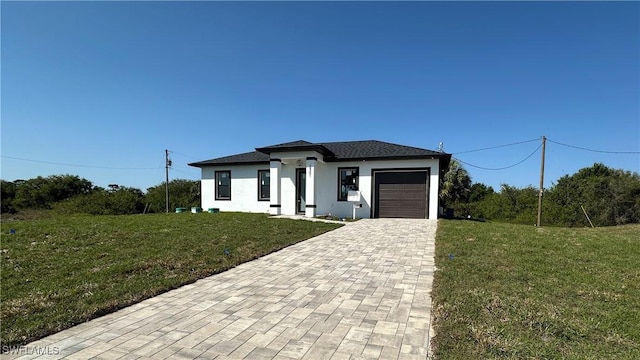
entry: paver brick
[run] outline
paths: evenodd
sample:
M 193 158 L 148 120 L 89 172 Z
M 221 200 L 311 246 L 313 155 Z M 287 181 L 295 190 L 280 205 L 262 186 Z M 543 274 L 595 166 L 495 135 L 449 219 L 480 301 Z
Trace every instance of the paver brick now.
M 428 355 L 431 327 L 431 287 L 433 282 L 436 221 L 409 219 L 365 219 L 281 250 L 224 272 L 157 296 L 116 312 L 53 335 L 31 344 L 43 346 L 58 346 L 66 358 L 129 359 L 214 359 L 374 359 L 424 358 Z
M 247 359 L 254 359 L 258 360 L 267 359 L 271 359 L 275 357 L 279 351 L 262 347 L 260 347 L 253 350 L 247 355 Z

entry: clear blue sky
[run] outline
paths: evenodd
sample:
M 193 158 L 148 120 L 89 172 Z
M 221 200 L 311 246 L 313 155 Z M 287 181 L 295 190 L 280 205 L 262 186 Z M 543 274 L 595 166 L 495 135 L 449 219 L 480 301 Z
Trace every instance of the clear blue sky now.
M 467 163 L 488 168 L 506 167 L 524 159 L 540 145 L 539 141 L 485 151 L 460 152 L 546 137 L 557 142 L 598 150 L 637 152 L 633 154 L 596 153 L 547 143 L 546 187 L 561 177 L 598 162 L 617 168 L 640 172 L 640 45 L 640 2 L 465 2 L 461 3 L 419 2 L 1 2 L 1 101 L 1 177 L 7 181 L 65 173 L 78 175 L 104 187 L 111 183 L 147 189 L 164 181 L 164 149 L 173 150 L 171 178 L 199 179 L 199 171 L 186 163 L 249 151 L 257 147 L 301 139 L 319 142 L 373 139 L 432 149 L 443 141 L 445 149 Z M 492 171 L 466 166 L 474 181 L 497 187 L 502 183 L 518 186 L 537 185 L 540 167 L 540 151 L 526 161 L 507 170 Z M 14 158 L 80 166 L 73 166 L 18 160 Z

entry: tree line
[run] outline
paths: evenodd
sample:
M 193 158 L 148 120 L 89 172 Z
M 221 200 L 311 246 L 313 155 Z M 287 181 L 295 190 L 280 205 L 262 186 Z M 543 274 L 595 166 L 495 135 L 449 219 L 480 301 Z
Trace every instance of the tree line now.
M 1 200 L 1 213 L 15 213 L 24 209 L 46 209 L 65 214 L 82 213 L 97 215 L 114 215 L 137 214 L 145 212 L 165 212 L 166 207 L 165 200 L 166 195 L 164 182 L 156 186 L 148 188 L 146 193 L 137 188 L 122 186 L 113 183 L 106 188 L 96 186 L 89 180 L 73 175 L 66 175 L 40 176 L 32 179 L 11 181 L 0 180 Z M 169 182 L 169 201 L 171 208 L 199 206 L 200 202 L 200 181 L 177 179 Z
M 581 169 L 572 175 L 565 175 L 543 193 L 542 218 L 542 225 L 576 227 L 590 226 L 587 214 L 595 226 L 609 226 L 640 222 L 640 175 L 636 172 L 610 168 L 600 163 L 595 163 L 593 166 Z M 468 173 L 454 158 L 441 183 L 441 199 L 445 207 L 452 209 L 455 216 L 527 224 L 536 224 L 539 189 L 532 186 L 520 188 L 504 184 L 496 191 L 490 186 L 480 183 L 473 183 Z
M 574 174 L 561 177 L 551 188 L 545 190 L 543 196 L 542 225 L 577 227 L 589 226 L 585 212 L 596 227 L 640 223 L 640 174 L 633 172 L 610 168 L 599 162 L 592 166 L 581 169 Z M 165 212 L 165 183 L 151 187 L 144 193 L 140 189 L 112 184 L 107 188 L 96 186 L 89 180 L 72 175 L 53 175 L 26 180 L 6 181 L 1 179 L 1 213 L 14 213 L 23 209 L 50 209 L 63 214 L 81 213 L 101 215 L 137 214 L 145 212 Z M 440 201 L 442 206 L 453 211 L 452 216 L 527 224 L 536 224 L 539 189 L 531 186 L 520 188 L 504 184 L 497 190 L 482 183 L 473 183 L 466 169 L 454 158 L 441 181 Z M 200 205 L 200 182 L 195 180 L 176 179 L 169 182 L 169 204 L 172 211 L 177 207 L 191 207 Z

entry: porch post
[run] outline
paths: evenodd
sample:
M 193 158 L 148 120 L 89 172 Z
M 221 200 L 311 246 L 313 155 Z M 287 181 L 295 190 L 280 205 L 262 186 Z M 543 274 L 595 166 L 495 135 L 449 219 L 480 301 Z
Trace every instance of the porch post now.
M 439 176 L 440 172 L 439 165 L 439 161 L 435 160 L 429 170 L 429 178 L 427 183 L 428 187 L 428 219 L 438 219 L 439 209 Z
M 280 197 L 281 191 L 281 181 L 282 165 L 280 159 L 271 159 L 270 164 L 270 209 L 269 213 L 272 215 L 281 215 L 281 206 Z
M 306 162 L 306 190 L 305 199 L 306 203 L 305 216 L 313 218 L 316 214 L 316 192 L 315 188 L 316 176 L 316 172 L 317 158 L 313 157 L 307 157 Z

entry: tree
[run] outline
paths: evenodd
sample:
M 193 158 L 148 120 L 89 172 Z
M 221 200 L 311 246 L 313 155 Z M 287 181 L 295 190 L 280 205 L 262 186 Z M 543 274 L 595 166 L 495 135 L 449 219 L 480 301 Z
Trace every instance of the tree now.
M 483 200 L 489 195 L 495 193 L 493 187 L 486 185 L 482 183 L 475 183 L 471 185 L 468 201 L 471 203 L 478 202 Z
M 471 178 L 459 161 L 455 159 L 451 159 L 448 169 L 442 179 L 440 191 L 440 200 L 443 207 L 450 207 L 459 202 L 467 202 L 470 193 L 471 185 Z

